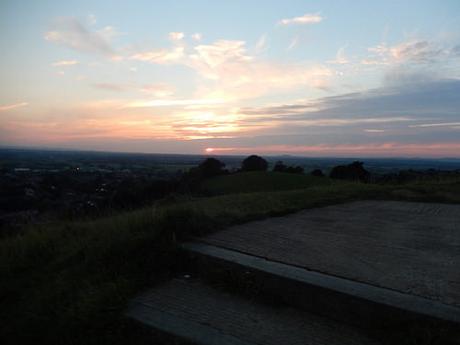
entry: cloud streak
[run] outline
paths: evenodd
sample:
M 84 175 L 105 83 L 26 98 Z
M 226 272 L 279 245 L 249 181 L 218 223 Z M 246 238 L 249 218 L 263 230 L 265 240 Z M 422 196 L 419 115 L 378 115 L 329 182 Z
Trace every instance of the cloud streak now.
M 7 105 L 0 105 L 0 112 L 2 112 L 12 110 L 23 107 L 27 106 L 29 104 L 26 102 L 22 102 L 20 103 L 13 104 Z
M 163 49 L 151 51 L 147 51 L 138 53 L 131 55 L 130 59 L 140 61 L 153 63 L 160 64 L 171 64 L 178 63 L 184 56 L 184 47 L 175 47 L 170 49 Z
M 329 63 L 343 65 L 343 64 L 347 64 L 350 62 L 347 58 L 345 52 L 345 47 L 342 47 L 338 49 L 336 56 L 334 60 L 328 61 Z
M 259 126 L 258 130 L 254 131 L 255 135 L 262 136 L 270 135 L 279 138 L 280 143 L 288 144 L 295 142 L 312 144 L 319 141 L 325 143 L 338 145 L 345 140 L 361 143 L 369 142 L 369 137 L 382 141 L 386 140 L 397 141 L 402 143 L 411 141 L 429 143 L 441 139 L 460 144 L 458 136 L 460 100 L 458 96 L 460 92 L 460 80 L 438 80 L 424 83 L 406 85 L 399 87 L 384 87 L 369 91 L 322 98 L 303 104 L 276 105 L 272 107 L 250 108 L 241 108 L 238 112 L 241 116 L 240 125 L 254 124 Z M 273 143 L 275 139 L 271 139 L 268 143 Z
M 275 145 L 243 147 L 220 147 L 212 146 L 213 153 L 222 154 L 228 153 L 231 154 L 251 154 L 255 153 L 262 154 L 292 154 L 304 156 L 317 157 L 327 156 L 340 157 L 401 157 L 402 155 L 414 157 L 455 157 L 460 149 L 460 143 L 441 142 L 428 144 L 424 143 L 411 144 L 398 142 L 387 142 L 383 143 L 370 143 L 363 145 L 346 144 L 336 145 L 321 144 L 315 145 Z
M 76 60 L 60 60 L 62 61 L 57 61 L 52 64 L 52 66 L 57 67 L 73 66 L 78 64 L 80 63 Z
M 170 32 L 169 35 L 168 34 L 170 40 L 175 41 L 180 41 L 184 39 L 185 35 L 183 32 Z
M 109 91 L 114 91 L 119 92 L 124 91 L 128 88 L 126 86 L 118 84 L 112 83 L 96 83 L 92 84 L 92 86 L 98 89 Z
M 136 101 L 130 102 L 124 106 L 127 108 L 136 108 L 157 107 L 175 107 L 179 106 L 202 105 L 212 105 L 225 103 L 225 100 L 221 99 L 158 99 L 156 100 L 150 100 Z
M 365 65 L 378 65 L 411 64 L 432 64 L 444 60 L 452 58 L 456 56 L 456 52 L 455 48 L 448 48 L 443 46 L 439 43 L 432 41 L 420 39 L 413 39 L 390 46 L 386 43 L 382 43 L 376 46 L 368 48 L 368 52 L 371 53 L 371 56 L 362 60 L 361 63 Z
M 317 13 L 318 14 L 308 14 L 308 13 L 301 16 L 290 18 L 283 19 L 278 22 L 278 24 L 283 25 L 290 25 L 295 24 L 299 25 L 314 24 L 319 23 L 323 20 L 322 16 Z
M 435 123 L 423 124 L 411 125 L 408 127 L 415 128 L 422 128 L 441 127 L 456 127 L 460 126 L 460 122 L 449 122 L 447 123 Z
M 44 36 L 45 40 L 60 45 L 82 52 L 110 56 L 116 54 L 110 43 L 110 41 L 116 33 L 113 27 L 108 26 L 98 31 L 94 31 L 87 28 L 75 18 L 71 17 L 61 17 L 56 20 L 53 25 L 51 30 L 46 32 Z

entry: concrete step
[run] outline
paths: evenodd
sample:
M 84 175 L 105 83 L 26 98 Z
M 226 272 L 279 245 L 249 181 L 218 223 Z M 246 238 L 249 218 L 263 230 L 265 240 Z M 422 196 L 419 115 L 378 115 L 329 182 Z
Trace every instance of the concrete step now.
M 190 269 L 195 269 L 194 273 L 229 286 L 234 284 L 238 290 L 263 295 L 273 296 L 284 303 L 330 318 L 369 329 L 406 330 L 411 328 L 428 329 L 447 338 L 460 338 L 460 308 L 418 296 L 313 271 L 260 257 L 199 242 L 192 242 L 181 245 L 186 254 Z
M 174 279 L 149 291 L 132 301 L 126 315 L 157 330 L 173 335 L 187 342 L 206 345 L 224 345 L 228 344 L 241 345 L 275 345 L 286 344 L 319 345 L 359 345 L 382 344 L 381 339 L 377 339 L 360 329 L 284 305 L 273 305 L 242 297 L 236 294 L 223 291 L 194 279 Z

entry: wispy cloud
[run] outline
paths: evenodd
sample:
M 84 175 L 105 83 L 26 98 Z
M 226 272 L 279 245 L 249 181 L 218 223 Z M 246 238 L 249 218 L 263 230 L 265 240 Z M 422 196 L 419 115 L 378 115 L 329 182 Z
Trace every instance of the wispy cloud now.
M 97 19 L 96 15 L 92 14 L 88 14 L 86 18 L 87 19 L 87 23 L 91 26 L 96 24 L 97 23 Z
M 298 25 L 313 24 L 318 23 L 322 21 L 323 19 L 321 15 L 317 13 L 315 14 L 309 14 L 307 13 L 302 16 L 290 18 L 283 19 L 278 22 L 278 24 L 283 25 L 300 24 Z
M 454 54 L 454 49 L 448 49 L 443 47 L 438 43 L 432 41 L 417 39 L 413 39 L 390 46 L 386 43 L 382 43 L 376 46 L 368 48 L 368 50 L 371 54 L 371 56 L 362 60 L 362 64 L 373 65 L 386 65 L 408 63 L 414 63 L 421 64 L 432 63 L 444 58 L 448 58 Z
M 153 84 L 145 84 L 141 86 L 137 84 L 133 83 L 117 83 L 102 82 L 90 84 L 95 88 L 107 91 L 121 92 L 126 91 L 133 91 L 142 93 L 146 95 L 153 96 L 157 98 L 166 98 L 174 95 L 175 91 L 174 87 L 171 85 L 163 83 Z M 120 102 L 119 108 L 124 107 L 123 102 Z M 141 103 L 145 101 L 139 101 Z
M 345 53 L 345 47 L 342 47 L 338 49 L 335 59 L 333 60 L 328 61 L 329 63 L 336 64 L 345 64 L 349 63 L 349 61 Z
M 166 64 L 177 63 L 180 59 L 184 57 L 184 47 L 174 47 L 170 49 L 164 49 L 152 51 L 147 51 L 138 53 L 131 55 L 130 59 L 135 60 L 153 63 L 160 64 Z
M 175 41 L 179 41 L 183 39 L 184 39 L 185 35 L 183 32 L 170 32 L 169 35 L 168 34 L 170 40 Z
M 202 34 L 200 33 L 195 33 L 191 35 L 191 38 L 195 41 L 201 41 L 202 37 Z
M 231 138 L 242 130 L 236 118 L 233 114 L 220 115 L 210 111 L 202 112 L 204 111 L 190 111 L 180 114 L 180 119 L 174 121 L 172 125 L 174 132 L 178 137 L 186 140 L 220 138 Z
M 398 87 L 384 87 L 364 92 L 322 98 L 306 103 L 278 105 L 272 107 L 250 108 L 241 108 L 238 113 L 242 115 L 240 123 L 251 123 L 260 125 L 268 128 L 263 131 L 265 135 L 278 133 L 303 135 L 302 140 L 328 140 L 338 144 L 345 136 L 354 140 L 369 141 L 366 136 L 359 137 L 359 133 L 380 133 L 385 136 L 394 136 L 393 139 L 402 142 L 412 140 L 416 137 L 423 141 L 428 142 L 437 137 L 436 133 L 443 132 L 443 139 L 459 142 L 456 130 L 460 125 L 458 119 L 460 80 L 438 80 L 424 83 L 405 85 Z M 414 131 L 409 128 L 422 128 L 426 130 Z M 374 128 L 370 125 L 382 125 L 382 128 Z M 298 139 L 290 138 L 284 138 L 287 142 Z
M 195 54 L 190 55 L 191 59 L 206 65 L 211 69 L 229 62 L 245 62 L 251 60 L 251 56 L 247 55 L 245 47 L 245 41 L 219 40 L 209 45 L 199 45 L 194 48 Z
M 267 37 L 264 33 L 264 35 L 260 36 L 257 42 L 256 41 L 255 49 L 256 53 L 260 53 L 267 49 Z
M 57 61 L 52 64 L 52 66 L 58 67 L 71 66 L 79 64 L 80 63 L 76 60 L 60 60 L 62 61 Z
M 367 156 L 376 157 L 398 157 L 405 156 L 444 157 L 455 157 L 460 149 L 460 143 L 441 142 L 435 143 L 413 143 L 413 144 L 401 142 L 385 142 L 383 143 L 369 143 L 364 145 L 350 144 L 331 145 L 327 144 L 305 145 L 271 145 L 243 147 L 221 147 L 213 146 L 212 148 L 214 153 L 249 154 L 257 153 L 260 154 L 293 154 L 307 156 L 331 156 L 354 157 L 358 156 L 363 157 Z
M 269 92 L 277 92 L 298 86 L 305 85 L 320 89 L 325 86 L 328 80 L 333 74 L 331 70 L 321 65 L 299 64 L 281 64 L 265 61 L 249 54 L 246 49 L 246 43 L 242 41 L 235 41 L 219 40 L 210 45 L 201 45 L 194 48 L 195 53 L 190 55 L 187 65 L 199 73 L 203 78 L 217 82 L 209 92 L 213 94 L 223 94 L 231 98 L 253 98 Z
M 303 85 L 323 90 L 328 87 L 328 80 L 333 76 L 333 72 L 328 68 L 322 65 L 307 63 L 289 64 L 279 64 L 267 61 L 263 57 L 249 53 L 244 40 L 217 40 L 210 44 L 201 44 L 191 47 L 184 42 L 174 44 L 171 48 L 132 53 L 130 59 L 149 63 L 169 65 L 181 65 L 189 67 L 197 73 L 199 85 L 196 95 L 205 98 L 217 98 L 230 100 L 254 98 L 269 92 L 273 93 Z M 255 47 L 261 49 L 267 44 L 263 35 Z
M 365 124 L 385 124 L 390 123 L 392 124 L 400 122 L 411 122 L 415 121 L 415 118 L 402 116 L 396 117 L 381 117 L 359 118 L 308 118 L 306 113 L 301 114 L 269 115 L 246 118 L 241 122 L 246 123 L 244 122 L 256 123 L 270 123 L 276 125 L 288 126 L 291 125 L 300 129 L 302 126 L 307 127 L 336 127 L 353 126 Z M 311 117 L 317 115 L 313 112 L 307 115 Z M 372 129 L 366 129 L 363 131 L 379 131 Z M 241 114 L 245 114 L 243 111 Z
M 170 85 L 166 84 L 149 84 L 141 87 L 140 89 L 143 93 L 154 96 L 159 98 L 168 97 L 174 95 L 175 91 L 174 87 Z
M 109 91 L 114 91 L 119 92 L 124 91 L 128 88 L 126 86 L 114 83 L 95 83 L 91 85 L 98 89 Z
M 460 122 L 448 122 L 446 123 L 427 123 L 423 124 L 411 125 L 408 127 L 415 128 L 423 128 L 442 127 L 456 127 L 460 126 Z
M 298 45 L 299 41 L 299 36 L 295 36 L 290 42 L 290 44 L 289 44 L 287 49 L 290 50 L 294 48 Z
M 28 105 L 28 103 L 26 102 L 23 102 L 14 104 L 6 105 L 0 105 L 0 112 L 11 110 L 23 107 Z
M 136 108 L 157 107 L 172 107 L 179 106 L 198 105 L 221 104 L 226 102 L 222 99 L 157 99 L 155 100 L 146 100 L 136 101 L 130 102 L 125 105 L 126 108 Z
M 114 55 L 114 50 L 109 41 L 117 34 L 115 29 L 113 27 L 107 26 L 98 31 L 90 30 L 87 28 L 75 18 L 71 17 L 60 17 L 54 22 L 51 30 L 45 33 L 44 38 L 48 41 L 71 48 L 72 49 L 88 53 L 94 53 L 104 55 Z
M 364 132 L 369 133 L 383 133 L 386 131 L 382 129 L 364 129 Z

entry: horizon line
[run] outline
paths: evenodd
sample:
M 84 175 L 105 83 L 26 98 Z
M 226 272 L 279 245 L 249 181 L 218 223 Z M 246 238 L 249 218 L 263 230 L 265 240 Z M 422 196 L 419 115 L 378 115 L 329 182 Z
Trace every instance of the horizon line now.
M 440 157 L 426 156 L 427 157 L 419 156 L 335 156 L 331 155 L 317 156 L 307 156 L 287 154 L 259 154 L 255 153 L 251 154 L 214 154 L 203 152 L 205 153 L 171 153 L 153 152 L 131 151 L 100 150 L 96 149 L 83 149 L 75 148 L 53 147 L 49 147 L 45 146 L 41 147 L 14 145 L 8 145 L 0 144 L 0 150 L 8 149 L 13 150 L 47 151 L 73 152 L 92 153 L 130 154 L 157 155 L 185 156 L 220 157 L 244 157 L 252 155 L 258 155 L 264 157 L 285 157 L 311 159 L 348 159 L 352 160 L 363 159 L 387 159 L 426 160 L 456 160 L 460 161 L 460 157 L 454 157 L 444 156 Z

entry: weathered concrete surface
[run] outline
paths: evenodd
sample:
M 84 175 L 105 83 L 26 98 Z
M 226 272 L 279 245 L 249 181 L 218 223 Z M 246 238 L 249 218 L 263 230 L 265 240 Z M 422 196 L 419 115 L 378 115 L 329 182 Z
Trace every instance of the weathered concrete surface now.
M 269 306 L 220 291 L 195 281 L 176 279 L 149 291 L 132 302 L 128 311 L 128 316 L 153 327 L 199 344 L 218 345 L 227 344 L 244 345 L 257 344 L 261 345 L 300 344 L 317 345 L 380 344 L 377 340 L 371 339 L 361 330 L 318 316 L 283 306 Z
M 312 270 L 431 299 L 450 305 L 460 306 L 460 205 L 433 204 L 389 201 L 362 201 L 352 203 L 308 210 L 288 216 L 249 223 L 233 227 L 200 239 L 202 242 L 256 256 Z
M 279 262 L 203 243 L 191 242 L 180 245 L 187 254 L 191 270 L 196 274 L 216 283 L 229 285 L 252 296 L 264 295 L 291 306 L 349 324 L 353 324 L 362 328 L 390 331 L 406 330 L 415 327 L 419 329 L 430 329 L 438 333 L 442 329 L 446 339 L 460 339 L 460 307 L 414 295 L 334 276 Z

